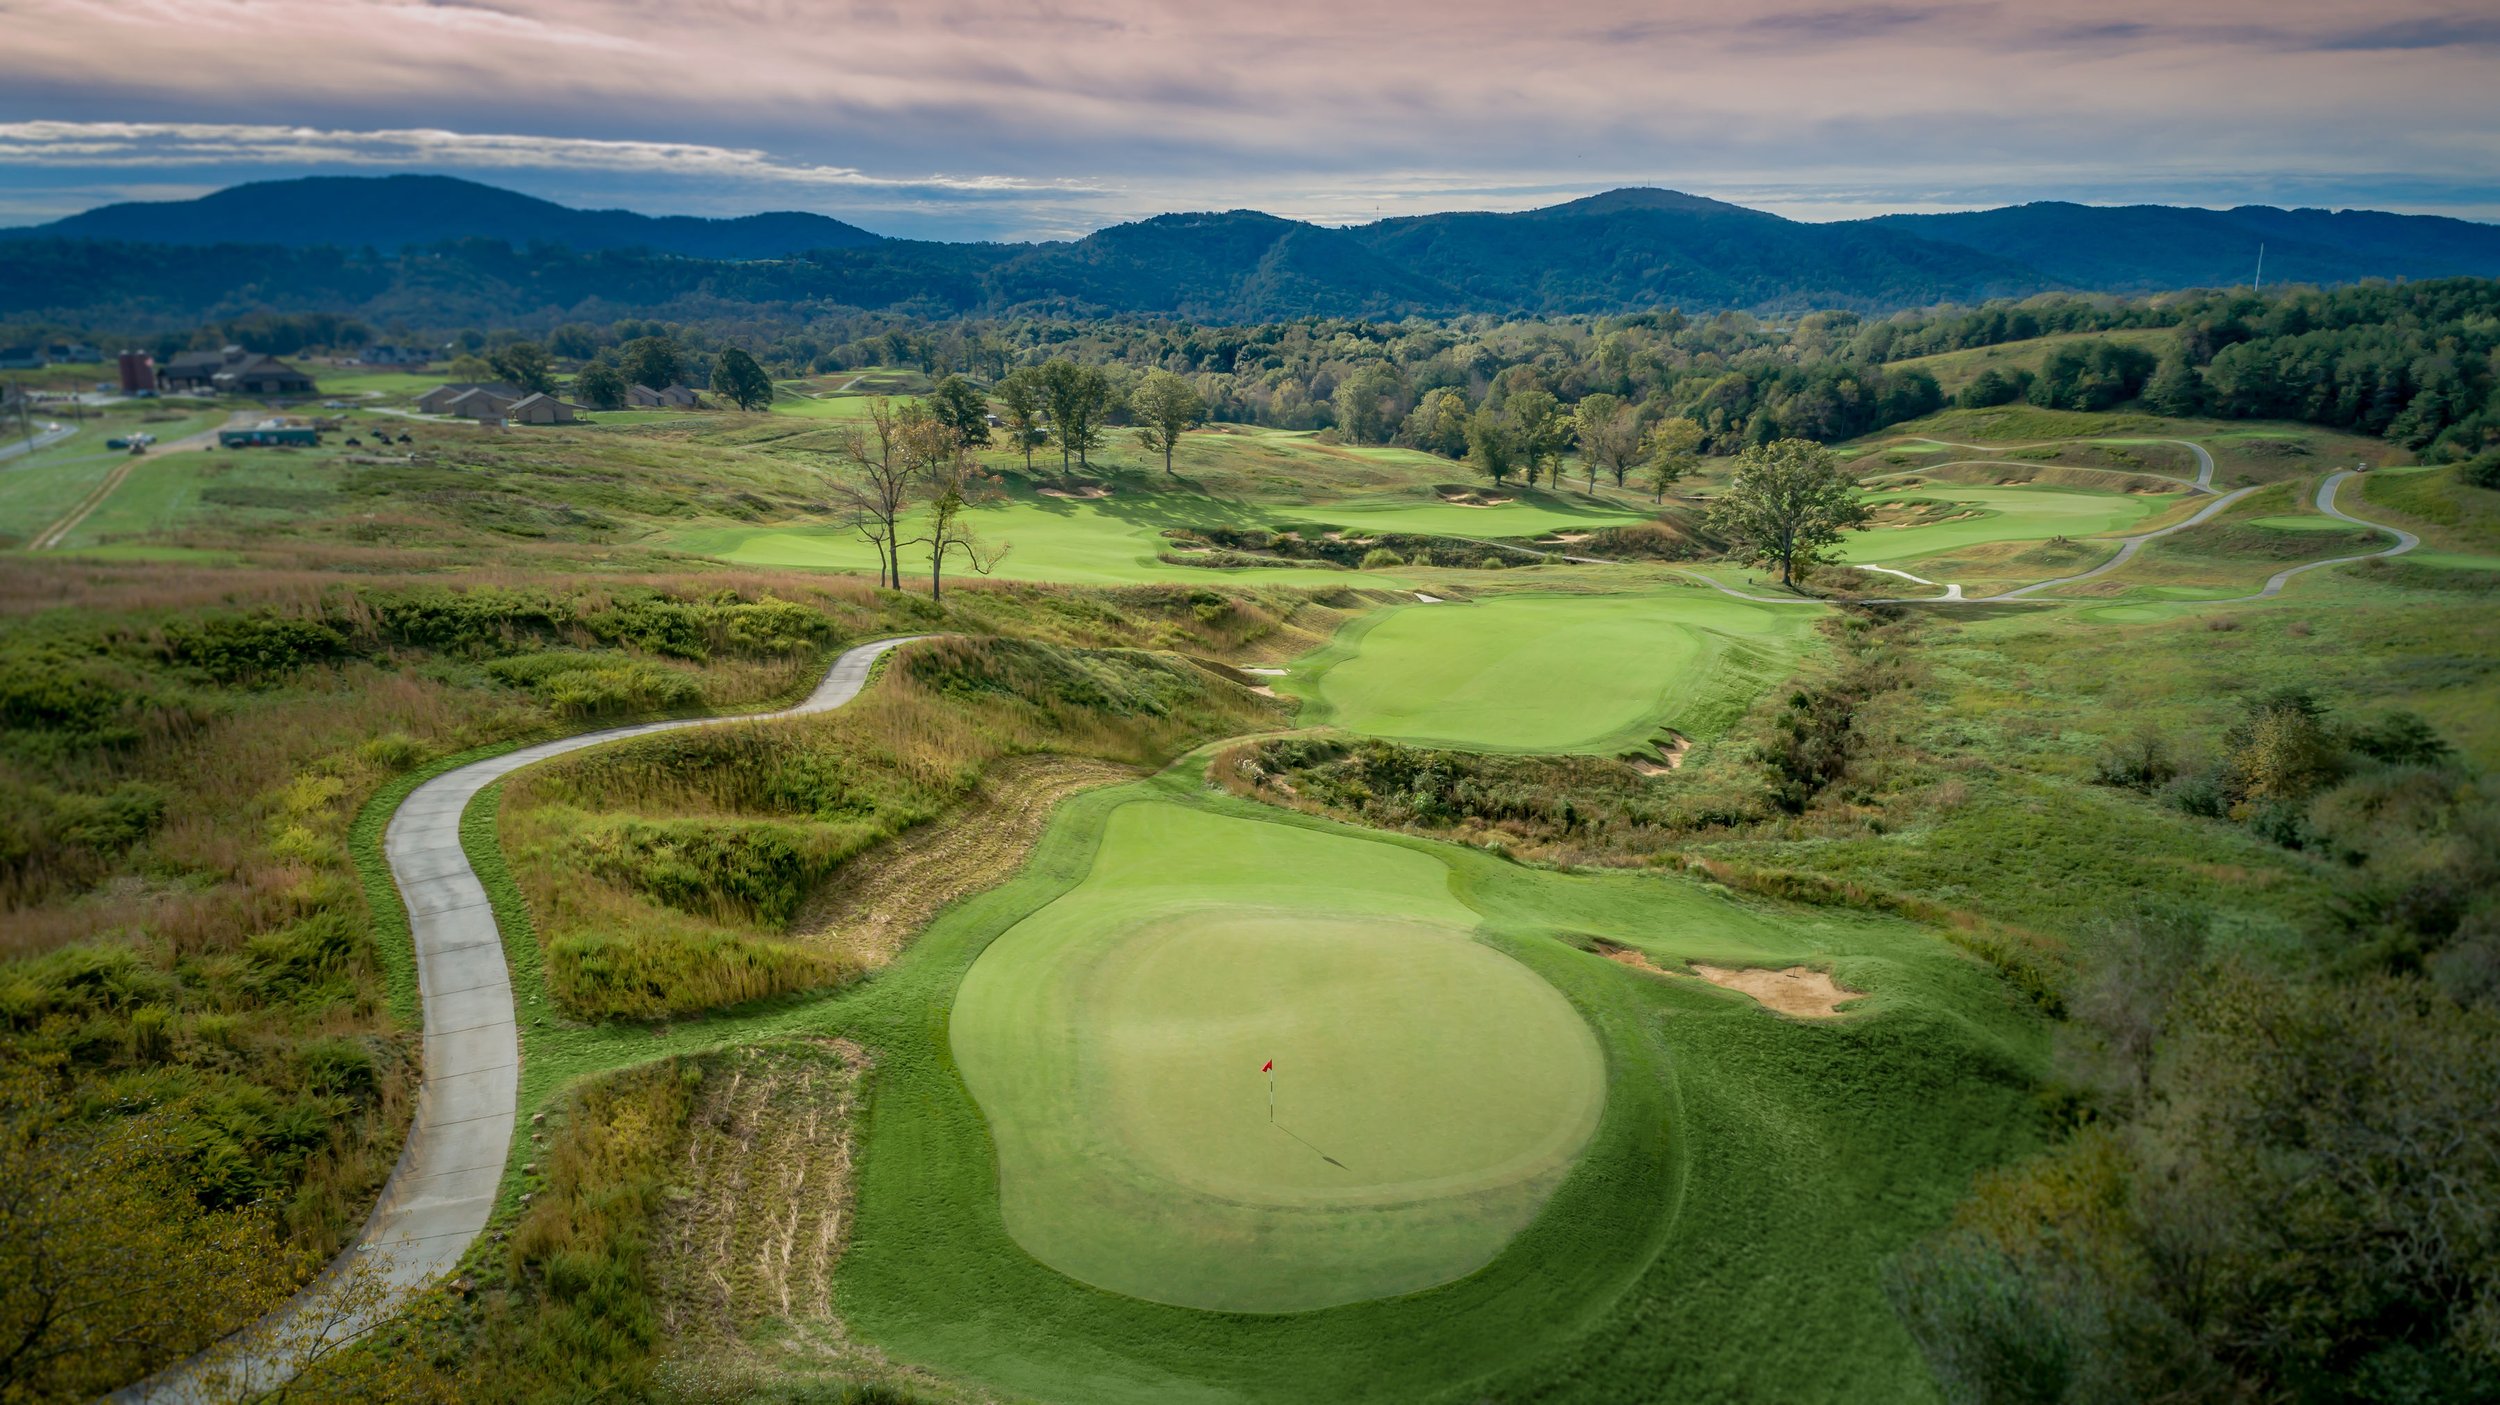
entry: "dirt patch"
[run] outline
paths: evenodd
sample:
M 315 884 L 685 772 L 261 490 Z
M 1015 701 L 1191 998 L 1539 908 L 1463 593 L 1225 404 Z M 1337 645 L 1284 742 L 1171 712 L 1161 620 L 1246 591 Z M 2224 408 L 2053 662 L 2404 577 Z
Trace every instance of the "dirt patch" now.
M 1041 487 L 1036 490 L 1039 495 L 1065 499 L 1100 499 L 1110 496 L 1110 489 L 1099 485 L 1085 485 L 1075 488 Z
M 1692 973 L 1711 983 L 1750 996 L 1766 1007 L 1792 1017 L 1821 1019 L 1838 1018 L 1842 1013 L 1837 1006 L 1865 994 L 1838 986 L 1829 973 L 1798 965 L 1778 970 L 1763 968 L 1724 968 L 1693 962 Z
M 1138 771 L 1103 761 L 1037 756 L 1010 763 L 986 775 L 974 798 L 940 821 L 917 828 L 850 859 L 830 886 L 810 899 L 791 924 L 794 935 L 823 942 L 871 969 L 885 965 L 940 909 L 961 898 L 996 885 L 1023 864 L 1058 802 L 1080 791 L 1135 778 Z
M 1596 953 L 1611 961 L 1648 974 L 1664 977 L 1673 974 L 1654 963 L 1645 953 L 1637 949 L 1598 939 L 1592 946 Z

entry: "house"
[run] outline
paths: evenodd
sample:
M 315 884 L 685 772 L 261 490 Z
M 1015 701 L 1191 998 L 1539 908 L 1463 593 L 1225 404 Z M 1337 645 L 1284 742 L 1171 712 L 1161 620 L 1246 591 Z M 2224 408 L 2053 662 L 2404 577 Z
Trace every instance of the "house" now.
M 637 384 L 627 387 L 626 407 L 636 409 L 700 409 L 706 407 L 698 392 L 683 385 L 675 385 L 657 390 Z
M 578 413 L 588 407 L 571 404 L 542 393 L 530 395 L 512 404 L 505 412 L 505 417 L 509 423 L 542 425 L 579 423 Z
M 230 345 L 215 352 L 184 352 L 173 357 L 158 373 L 158 382 L 166 390 L 199 393 L 275 396 L 310 394 L 318 388 L 310 376 L 273 356 L 250 352 L 239 346 Z
M 440 412 L 447 415 L 478 420 L 482 422 L 501 422 L 512 407 L 525 397 L 518 393 L 504 394 L 500 388 L 476 387 L 452 397 Z
M 247 354 L 240 362 L 230 365 L 212 376 L 212 385 L 219 393 L 258 396 L 304 395 L 314 393 L 318 387 L 312 377 L 276 357 Z
M 420 396 L 415 403 L 422 413 L 438 415 L 452 413 L 451 406 L 453 402 L 472 392 L 481 391 L 488 392 L 499 398 L 507 405 L 518 401 L 527 394 L 519 388 L 505 383 L 446 383 Z
M 239 361 L 243 354 L 240 347 L 228 347 L 221 351 L 195 351 L 178 353 L 165 362 L 158 372 L 158 382 L 163 389 L 178 392 L 212 392 L 214 377 L 227 366 L 229 355 Z
M 95 363 L 101 359 L 98 349 L 90 344 L 75 342 L 54 342 L 44 348 L 47 359 L 54 363 Z
M 47 364 L 40 348 L 30 345 L 0 348 L 0 370 L 29 369 L 41 369 Z
M 357 360 L 360 365 L 379 367 L 423 367 L 433 358 L 426 349 L 383 344 L 365 347 L 359 354 Z

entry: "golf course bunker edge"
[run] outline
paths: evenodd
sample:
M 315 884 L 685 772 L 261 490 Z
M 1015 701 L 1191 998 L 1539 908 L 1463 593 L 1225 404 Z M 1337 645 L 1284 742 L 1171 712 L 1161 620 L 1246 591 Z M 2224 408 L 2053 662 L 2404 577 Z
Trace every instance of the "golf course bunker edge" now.
M 1596 1130 L 1605 1100 L 1605 1063 L 1593 1032 L 1567 999 L 1527 967 L 1473 937 L 1478 915 L 1451 896 L 1446 866 L 1428 854 L 1391 844 L 1140 799 L 1111 811 L 1092 870 L 1079 885 L 1000 934 L 967 972 L 953 1010 L 950 1043 L 995 1141 L 1006 1231 L 1037 1260 L 1092 1286 L 1167 1305 L 1258 1314 L 1306 1311 L 1429 1288 L 1479 1269 L 1534 1219 Z

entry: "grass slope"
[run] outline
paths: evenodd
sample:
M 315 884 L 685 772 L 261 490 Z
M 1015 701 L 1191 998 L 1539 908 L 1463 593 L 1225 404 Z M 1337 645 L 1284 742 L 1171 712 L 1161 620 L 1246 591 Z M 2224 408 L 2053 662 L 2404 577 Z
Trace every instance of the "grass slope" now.
M 1624 750 L 1641 745 L 1669 725 L 1696 738 L 1714 735 L 1804 650 L 1813 615 L 1807 610 L 1755 605 L 1696 588 L 1619 595 L 1504 594 L 1466 603 L 1419 604 L 1358 620 L 1325 649 L 1300 663 L 1286 685 L 1307 698 L 1304 720 L 1401 740 L 1474 749 L 1543 752 Z
M 1850 563 L 1906 561 L 1992 542 L 2044 540 L 2058 536 L 2077 537 L 2124 532 L 2172 504 L 2169 497 L 2034 486 L 1989 487 L 1955 484 L 1890 487 L 1878 484 L 1864 495 L 1871 504 L 1909 504 L 1914 518 L 1897 525 L 1877 525 L 1845 539 L 1836 555 Z
M 1246 574 L 1170 563 L 1157 558 L 1174 546 L 1163 534 L 1169 528 L 1272 529 L 1289 526 L 1354 534 L 1411 533 L 1496 538 L 1532 537 L 1558 531 L 1595 529 L 1637 520 L 1641 514 L 1613 506 L 1540 496 L 1486 508 L 1462 506 L 1414 494 L 1302 506 L 1255 505 L 1190 491 L 1121 490 L 1108 497 L 1088 499 L 1052 497 L 1018 481 L 1007 500 L 969 515 L 985 542 L 1012 548 L 995 573 L 1002 578 L 1087 584 L 1238 578 Z M 672 546 L 743 565 L 873 572 L 876 558 L 858 534 L 837 525 L 702 528 L 673 535 Z M 1259 568 L 1251 578 L 1269 584 L 1342 584 L 1354 579 L 1342 571 L 1315 565 Z M 925 547 L 905 550 L 906 573 L 926 568 Z
M 1590 1031 L 1555 990 L 1517 962 L 1468 939 L 1477 916 L 1451 895 L 1446 867 L 1430 856 L 1388 845 L 1140 800 L 1111 812 L 1086 882 L 994 941 L 963 983 L 952 1024 L 953 1051 L 998 1140 L 1006 1225 L 1027 1251 L 1078 1279 L 1147 1300 L 1229 1311 L 1292 1312 L 1427 1288 L 1479 1268 L 1532 1218 L 1597 1125 L 1605 1065 Z M 1262 1061 L 1278 1067 L 1273 1115 Z
M 879 1058 L 862 1139 L 859 1221 L 835 1285 L 850 1332 L 892 1357 L 1007 1394 L 1102 1402 L 1474 1399 L 1535 1392 L 1539 1399 L 1609 1401 L 1631 1398 L 1928 1399 L 1924 1370 L 1876 1287 L 1875 1262 L 1941 1217 L 1974 1170 L 2032 1143 L 2026 1088 L 2040 1057 L 2037 1031 L 1980 969 L 1905 923 L 1759 910 L 1687 880 L 1654 875 L 1569 876 L 1520 868 L 1469 850 L 1352 830 L 1212 796 L 1187 766 L 1154 781 L 1080 796 L 1063 807 L 1024 875 L 945 914 L 899 964 L 829 1009 L 824 1023 L 874 1047 Z M 1112 813 L 1143 798 L 1428 856 L 1446 870 L 1447 895 L 1477 915 L 1479 938 L 1553 985 L 1605 1048 L 1606 1104 L 1595 1135 L 1533 1223 L 1476 1272 L 1433 1289 L 1314 1312 L 1228 1315 L 1165 1305 L 1092 1288 L 1033 1259 L 1010 1233 L 1000 1199 L 1002 1152 L 956 1066 L 957 986 L 992 943 L 1090 879 Z M 1833 1025 L 1799 1025 L 1702 983 L 1640 974 L 1583 948 L 1598 935 L 1673 961 L 1825 964 L 1871 996 L 1861 1013 Z M 1817 1351 L 1764 1352 L 1759 1344 L 1811 1322 Z M 1289 897 L 1300 875 L 1278 871 L 1274 891 Z

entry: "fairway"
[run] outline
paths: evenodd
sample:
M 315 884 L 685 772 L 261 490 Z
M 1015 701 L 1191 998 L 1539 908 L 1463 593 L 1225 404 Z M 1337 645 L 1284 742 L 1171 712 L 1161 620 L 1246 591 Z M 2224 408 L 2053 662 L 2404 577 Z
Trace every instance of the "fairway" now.
M 1359 576 L 1321 564 L 1229 570 L 1174 564 L 1157 558 L 1178 545 L 1161 534 L 1171 527 L 1342 529 L 1359 534 L 1406 533 L 1518 538 L 1577 528 L 1584 530 L 1635 520 L 1641 515 L 1602 505 L 1586 507 L 1551 500 L 1475 508 L 1412 497 L 1357 500 L 1294 508 L 1253 506 L 1195 493 L 1125 491 L 1101 499 L 1052 498 L 1018 484 L 1012 499 L 968 514 L 986 544 L 1012 546 L 995 573 L 998 578 L 1077 584 L 1121 584 L 1153 581 L 1230 579 L 1275 586 L 1397 582 L 1393 574 L 1366 572 Z M 856 533 L 841 526 L 708 528 L 674 535 L 671 546 L 739 564 L 871 572 L 876 558 Z M 905 572 L 925 568 L 925 551 L 906 549 Z
M 1754 695 L 1799 656 L 1815 612 L 1690 590 L 1628 595 L 1505 594 L 1470 603 L 1417 604 L 1360 622 L 1298 668 L 1290 685 L 1310 700 L 1303 720 L 1406 741 L 1476 749 L 1532 752 L 1617 751 L 1639 746 L 1669 725 L 1697 739 L 1713 736 L 1736 718 Z
M 1149 1301 L 1236 1312 L 1295 1312 L 1414 1291 L 1480 1268 L 1534 1217 L 1599 1123 L 1606 1070 L 1594 1036 L 1564 997 L 1521 964 L 1469 937 L 1481 918 L 1452 896 L 1446 866 L 1412 849 L 1139 799 L 1112 812 L 1086 880 L 991 943 L 963 981 L 950 1030 L 955 1055 L 996 1142 L 1006 1229 L 1033 1256 L 1083 1282 Z M 1263 1063 L 1276 1063 L 1273 1121 Z
M 1954 512 L 1948 519 L 1900 526 L 1878 526 L 1846 538 L 1838 551 L 1838 560 L 1854 563 L 1906 560 L 1991 542 L 2085 537 L 2123 531 L 2173 504 L 2171 495 L 2137 495 L 2032 486 L 1984 487 L 1934 483 L 1920 488 L 1869 488 L 1863 496 L 1872 504 L 1899 502 L 1951 504 Z

